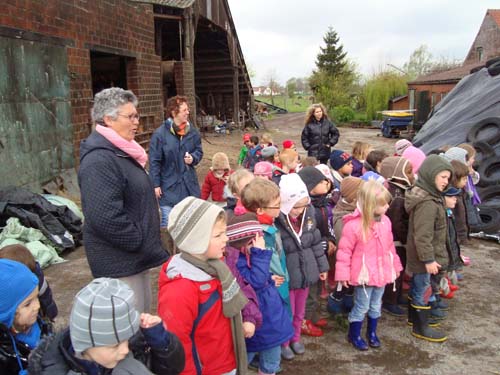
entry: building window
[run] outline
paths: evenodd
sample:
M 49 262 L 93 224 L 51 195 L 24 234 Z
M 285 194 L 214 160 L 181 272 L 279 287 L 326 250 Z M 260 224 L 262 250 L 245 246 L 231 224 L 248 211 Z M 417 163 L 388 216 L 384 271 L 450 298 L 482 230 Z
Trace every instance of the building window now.
M 431 98 L 431 108 L 433 108 L 437 103 L 436 101 L 437 97 L 437 93 L 432 93 Z
M 411 110 L 415 109 L 415 89 L 410 89 L 409 92 L 409 109 Z
M 483 59 L 483 47 L 477 47 L 476 52 L 477 52 L 478 60 L 480 63 Z

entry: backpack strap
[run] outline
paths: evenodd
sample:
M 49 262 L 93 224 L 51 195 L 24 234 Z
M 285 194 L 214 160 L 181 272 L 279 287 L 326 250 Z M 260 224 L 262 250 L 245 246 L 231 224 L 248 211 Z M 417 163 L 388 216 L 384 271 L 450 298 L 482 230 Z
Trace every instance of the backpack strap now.
M 192 330 L 190 335 L 192 344 L 192 354 L 194 362 L 196 369 L 197 375 L 202 375 L 202 367 L 200 359 L 196 348 L 195 341 L 195 331 L 198 325 L 203 317 L 220 298 L 220 292 L 216 289 L 210 295 L 206 302 L 199 304 L 198 309 L 198 315 L 194 321 Z

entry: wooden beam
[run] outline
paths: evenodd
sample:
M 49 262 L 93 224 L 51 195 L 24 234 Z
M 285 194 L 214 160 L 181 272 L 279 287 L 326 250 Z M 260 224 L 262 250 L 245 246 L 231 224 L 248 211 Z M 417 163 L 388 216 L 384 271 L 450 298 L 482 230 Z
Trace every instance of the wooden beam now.
M 180 16 L 171 15 L 161 14 L 156 14 L 155 12 L 154 17 L 155 18 L 159 19 L 174 20 L 180 20 L 183 18 Z

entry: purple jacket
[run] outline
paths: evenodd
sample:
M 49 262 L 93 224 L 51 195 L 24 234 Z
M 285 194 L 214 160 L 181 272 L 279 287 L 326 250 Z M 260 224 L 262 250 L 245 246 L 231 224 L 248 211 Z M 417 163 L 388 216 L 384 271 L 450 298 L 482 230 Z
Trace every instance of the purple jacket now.
M 257 330 L 262 324 L 262 314 L 260 310 L 257 296 L 253 288 L 242 276 L 238 270 L 237 263 L 240 253 L 240 251 L 228 245 L 226 248 L 226 263 L 229 268 L 236 279 L 241 289 L 249 301 L 243 309 L 242 312 L 242 318 L 243 322 L 250 322 L 254 324 Z

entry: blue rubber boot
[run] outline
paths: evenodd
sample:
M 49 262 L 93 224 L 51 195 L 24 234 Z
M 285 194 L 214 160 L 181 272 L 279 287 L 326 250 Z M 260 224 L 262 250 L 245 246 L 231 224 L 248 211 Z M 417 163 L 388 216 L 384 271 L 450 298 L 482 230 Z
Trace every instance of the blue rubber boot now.
M 369 349 L 367 344 L 360 335 L 363 322 L 362 321 L 358 321 L 356 322 L 350 322 L 349 327 L 348 337 L 348 341 L 357 349 L 361 351 L 365 351 Z
M 377 336 L 376 332 L 377 328 L 378 318 L 372 318 L 368 317 L 367 331 L 366 333 L 369 346 L 373 348 L 379 348 L 381 345 L 379 338 Z

